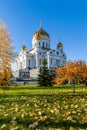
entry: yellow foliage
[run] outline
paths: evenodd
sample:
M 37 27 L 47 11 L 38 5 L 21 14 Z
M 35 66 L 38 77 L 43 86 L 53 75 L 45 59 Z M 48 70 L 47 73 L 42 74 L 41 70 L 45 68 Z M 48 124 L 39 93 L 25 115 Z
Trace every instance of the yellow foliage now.
M 70 130 L 74 130 L 76 129 L 71 126 L 70 127 Z
M 61 67 L 57 69 L 56 72 L 56 77 L 54 81 L 57 85 L 62 83 L 66 81 L 67 80 L 66 71 L 67 71 L 66 68 L 62 67 Z
M 87 66 L 84 62 L 80 61 L 75 61 L 77 62 L 68 62 L 66 65 L 66 66 L 58 68 L 57 67 L 56 74 L 55 82 L 58 86 L 58 84 L 61 84 L 65 82 L 66 81 L 74 81 L 74 82 L 79 84 L 80 83 L 85 81 L 86 79 L 87 81 Z
M 2 25 L 0 25 L 0 84 L 6 84 L 10 78 L 11 76 L 11 63 L 13 55 L 11 54 L 13 53 L 12 42 L 9 36 L 8 30 L 4 24 Z

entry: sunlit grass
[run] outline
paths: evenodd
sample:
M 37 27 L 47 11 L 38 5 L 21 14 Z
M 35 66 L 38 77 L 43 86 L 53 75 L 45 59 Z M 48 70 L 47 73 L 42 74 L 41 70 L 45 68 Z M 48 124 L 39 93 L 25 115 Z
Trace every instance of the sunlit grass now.
M 9 90 L 0 90 L 0 129 L 7 130 L 33 130 L 31 129 L 40 130 L 54 130 L 58 129 L 63 130 L 78 130 L 82 129 L 86 130 L 87 126 L 87 87 L 84 85 L 76 85 L 76 93 L 71 93 L 74 91 L 73 90 L 72 86 L 68 85 L 64 85 L 52 87 L 39 87 L 35 84 L 27 85 L 28 84 L 25 85 L 11 86 L 10 85 Z
M 10 95 L 15 94 L 38 94 L 36 95 L 41 94 L 43 94 L 41 95 L 46 94 L 52 94 L 56 93 L 57 94 L 62 92 L 65 93 L 72 93 L 73 91 L 73 87 L 70 85 L 63 85 L 52 87 L 37 87 L 39 86 L 35 84 L 31 84 L 29 85 L 25 85 L 11 86 L 9 87 L 8 91 L 4 90 L 0 90 L 0 94 L 2 94 L 4 91 L 4 94 L 12 94 Z M 84 93 L 85 92 L 86 94 L 87 87 L 84 85 L 76 85 L 76 93 Z

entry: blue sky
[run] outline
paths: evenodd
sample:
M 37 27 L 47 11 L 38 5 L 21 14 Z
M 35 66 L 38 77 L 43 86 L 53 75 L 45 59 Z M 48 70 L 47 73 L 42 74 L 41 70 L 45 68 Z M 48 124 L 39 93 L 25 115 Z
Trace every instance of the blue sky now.
M 51 40 L 51 48 L 55 49 L 60 37 L 60 41 L 63 43 L 64 47 L 64 50 L 67 56 L 67 60 L 85 60 L 87 63 L 87 53 L 86 55 L 87 49 L 87 4 L 87 0 L 0 0 L 0 18 L 7 26 L 9 28 L 11 37 L 13 41 L 13 46 L 17 47 L 16 48 L 15 52 L 19 52 L 22 45 L 26 45 L 28 49 L 31 49 L 32 47 L 32 43 L 31 43 L 33 35 L 39 28 L 40 24 L 40 21 L 42 21 L 42 27 L 45 31 L 49 33 Z

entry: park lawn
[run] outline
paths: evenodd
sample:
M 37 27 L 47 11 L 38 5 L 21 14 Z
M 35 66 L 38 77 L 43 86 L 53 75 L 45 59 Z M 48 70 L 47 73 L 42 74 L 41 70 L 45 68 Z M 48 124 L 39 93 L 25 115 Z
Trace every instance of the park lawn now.
M 7 89 L 9 90 L 1 89 L 0 90 L 0 129 L 3 130 L 58 130 L 56 129 L 61 130 L 87 130 L 87 87 L 84 85 L 76 85 L 76 93 L 72 93 L 73 89 L 72 86 L 68 85 L 64 85 L 52 87 L 39 87 L 35 84 L 28 84 L 30 85 L 25 84 L 27 85 L 23 85 L 11 86 Z

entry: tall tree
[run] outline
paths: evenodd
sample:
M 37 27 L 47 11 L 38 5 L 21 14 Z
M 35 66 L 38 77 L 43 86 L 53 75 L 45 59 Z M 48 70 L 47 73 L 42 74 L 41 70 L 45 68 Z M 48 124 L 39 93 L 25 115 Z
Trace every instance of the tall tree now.
M 76 61 L 74 62 L 69 62 L 66 64 L 67 72 L 67 77 L 68 81 L 72 81 L 70 82 L 74 81 L 73 82 L 78 84 L 84 82 L 86 80 L 87 76 L 87 66 L 85 62 L 81 61 Z
M 50 71 L 47 67 L 47 60 L 45 59 L 44 58 L 42 62 L 42 66 L 39 70 L 38 81 L 39 86 L 52 86 L 53 84 L 53 82 L 55 74 L 53 70 L 51 69 Z
M 12 46 L 12 41 L 9 35 L 9 32 L 5 24 L 0 24 L 0 84 L 7 84 L 7 83 L 10 78 L 12 73 L 11 72 L 11 63 L 14 58 L 14 48 Z
M 66 80 L 70 82 L 76 83 L 80 83 L 84 82 L 87 78 L 87 64 L 85 62 L 81 61 L 74 61 L 76 62 L 69 61 L 71 62 L 67 62 L 67 64 L 63 67 L 57 69 L 56 71 L 56 75 L 55 82 L 56 84 L 60 84 L 66 81 Z

